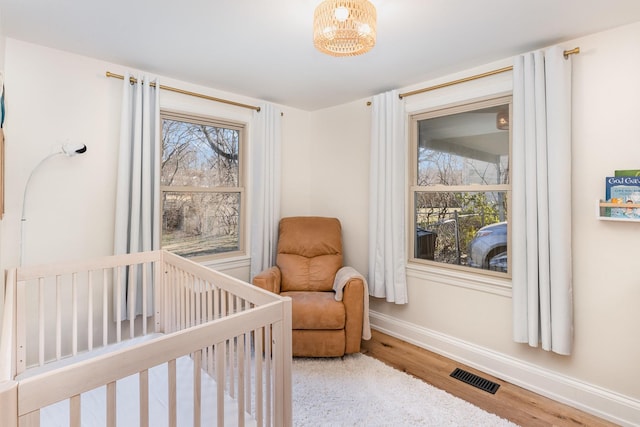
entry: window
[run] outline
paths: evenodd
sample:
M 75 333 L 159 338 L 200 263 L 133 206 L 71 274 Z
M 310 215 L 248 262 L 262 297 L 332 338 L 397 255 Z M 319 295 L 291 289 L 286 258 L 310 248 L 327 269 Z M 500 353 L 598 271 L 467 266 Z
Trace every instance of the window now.
M 510 180 L 510 135 L 511 97 L 503 97 L 417 114 L 411 117 L 412 163 L 411 189 L 412 209 L 412 262 L 435 263 L 508 273 L 509 236 L 508 211 L 511 191 Z
M 162 248 L 186 257 L 209 257 L 220 254 L 237 254 L 243 251 L 244 186 L 243 163 L 244 128 L 241 124 L 225 122 L 215 119 L 169 112 L 161 112 L 163 151 L 161 168 Z

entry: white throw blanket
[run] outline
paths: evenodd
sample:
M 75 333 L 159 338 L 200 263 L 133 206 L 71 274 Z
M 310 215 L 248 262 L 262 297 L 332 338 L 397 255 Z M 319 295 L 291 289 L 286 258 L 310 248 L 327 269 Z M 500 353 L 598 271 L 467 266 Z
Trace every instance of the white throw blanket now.
M 343 290 L 346 285 L 351 279 L 358 278 L 362 279 L 364 286 L 364 300 L 363 319 L 362 338 L 366 340 L 371 339 L 371 332 L 369 320 L 369 294 L 367 281 L 359 272 L 352 267 L 345 266 L 339 269 L 334 280 L 333 289 L 335 292 L 335 301 L 342 301 L 343 297 Z

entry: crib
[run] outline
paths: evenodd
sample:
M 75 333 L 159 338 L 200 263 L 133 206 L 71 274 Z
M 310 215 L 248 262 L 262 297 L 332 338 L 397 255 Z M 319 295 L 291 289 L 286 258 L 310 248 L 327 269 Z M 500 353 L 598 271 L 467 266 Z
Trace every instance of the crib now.
M 165 251 L 106 257 L 82 262 L 12 269 L 7 271 L 0 348 L 0 425 L 5 426 L 121 426 L 125 425 L 146 426 L 214 425 L 290 426 L 292 422 L 291 393 L 291 304 L 289 300 Z

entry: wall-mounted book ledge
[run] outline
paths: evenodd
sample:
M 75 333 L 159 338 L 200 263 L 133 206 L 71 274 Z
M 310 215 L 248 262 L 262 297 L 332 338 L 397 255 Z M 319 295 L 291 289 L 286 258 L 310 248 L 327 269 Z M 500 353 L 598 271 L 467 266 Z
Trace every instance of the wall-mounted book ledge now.
M 614 203 L 597 200 L 596 203 L 596 215 L 599 220 L 629 222 L 640 222 L 640 203 Z

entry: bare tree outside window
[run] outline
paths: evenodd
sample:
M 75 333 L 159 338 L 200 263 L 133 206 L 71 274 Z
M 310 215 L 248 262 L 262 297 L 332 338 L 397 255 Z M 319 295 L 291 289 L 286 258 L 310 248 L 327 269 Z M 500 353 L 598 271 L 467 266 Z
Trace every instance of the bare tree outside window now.
M 241 126 L 218 123 L 210 119 L 162 113 L 162 126 L 163 151 L 161 169 L 162 209 L 162 248 L 187 257 L 204 256 L 241 251 L 242 202 L 244 189 L 242 185 L 241 151 L 243 130 Z

